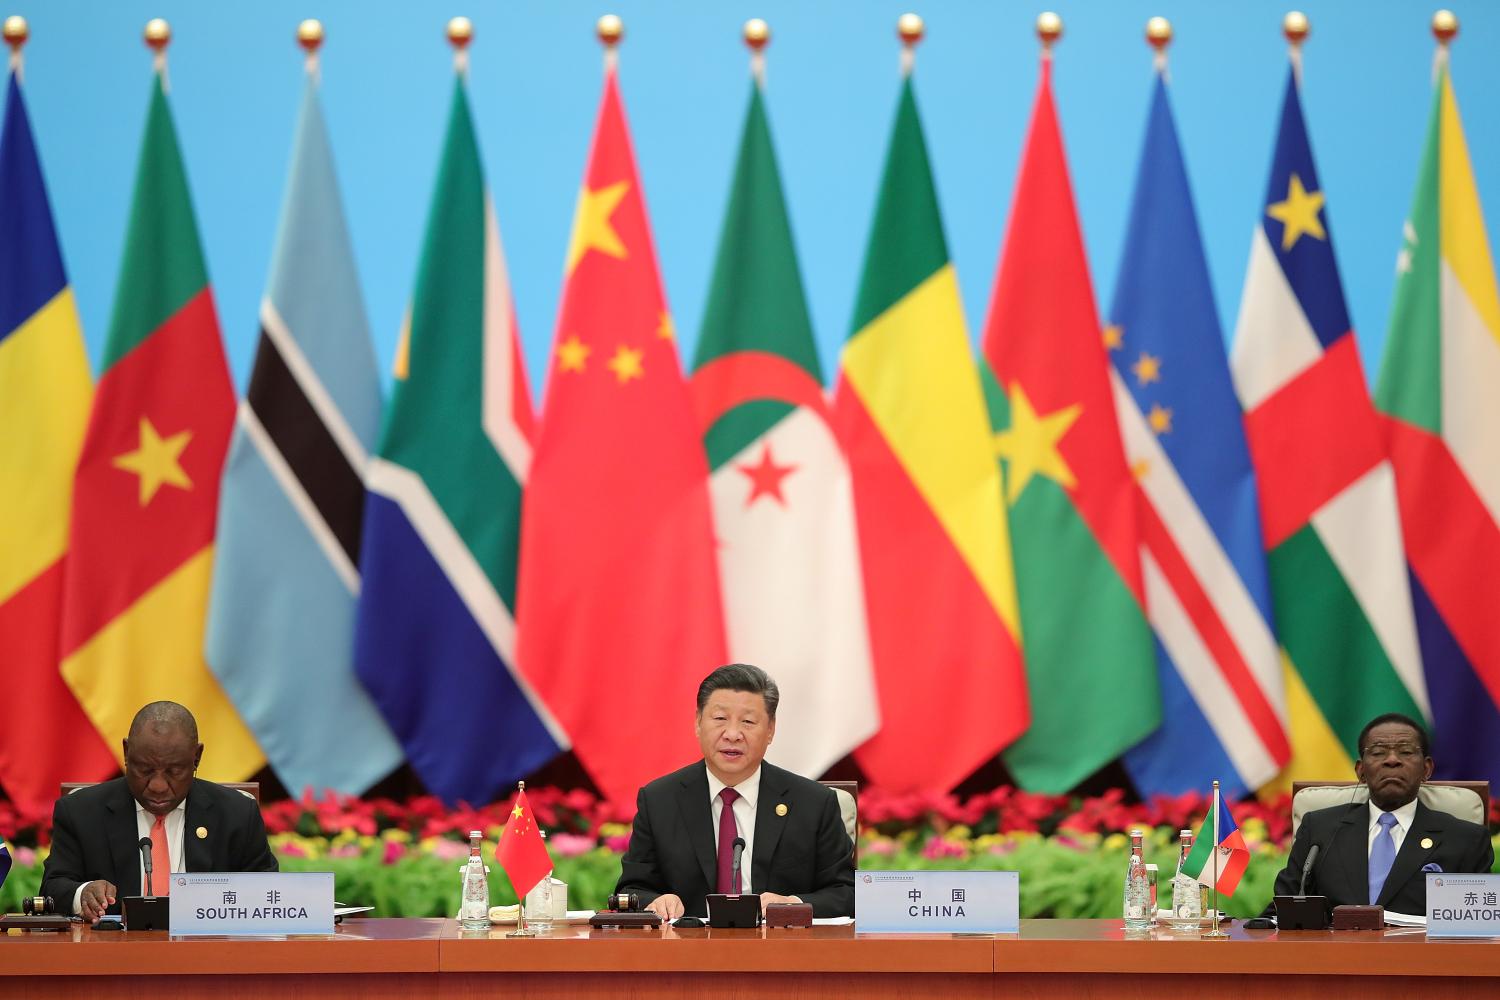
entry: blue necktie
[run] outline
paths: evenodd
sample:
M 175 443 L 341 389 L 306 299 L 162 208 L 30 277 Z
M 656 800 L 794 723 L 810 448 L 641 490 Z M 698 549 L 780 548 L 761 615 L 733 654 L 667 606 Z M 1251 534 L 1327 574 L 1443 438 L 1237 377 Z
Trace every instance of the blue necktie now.
M 1396 850 L 1391 831 L 1397 821 L 1393 813 L 1383 812 L 1378 819 L 1380 828 L 1371 845 L 1369 853 L 1369 904 L 1376 904 L 1395 859 Z

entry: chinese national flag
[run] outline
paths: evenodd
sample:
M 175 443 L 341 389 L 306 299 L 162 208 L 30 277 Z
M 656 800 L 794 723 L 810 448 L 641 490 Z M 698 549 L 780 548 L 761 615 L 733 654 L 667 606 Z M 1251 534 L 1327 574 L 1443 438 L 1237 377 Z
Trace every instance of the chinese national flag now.
M 523 788 L 517 794 L 506 825 L 496 849 L 496 859 L 510 880 L 519 900 L 524 900 L 526 894 L 540 882 L 552 870 L 553 864 L 529 806 Z
M 525 492 L 518 586 L 518 659 L 521 670 L 569 736 L 579 760 L 610 801 L 628 805 L 642 784 L 693 759 L 699 753 L 689 724 L 697 683 L 724 661 L 725 643 L 707 483 L 707 463 L 678 359 L 615 73 L 609 70 L 567 255 L 564 288 L 534 458 Z

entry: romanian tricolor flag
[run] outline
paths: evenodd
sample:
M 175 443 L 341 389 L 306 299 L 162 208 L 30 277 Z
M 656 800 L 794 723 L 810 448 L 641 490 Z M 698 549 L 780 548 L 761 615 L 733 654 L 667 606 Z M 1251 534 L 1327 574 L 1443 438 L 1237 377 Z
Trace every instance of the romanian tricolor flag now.
M 113 758 L 83 714 L 58 671 L 58 632 L 72 480 L 83 439 L 93 389 L 76 308 L 62 260 L 45 185 L 19 81 L 11 74 L 0 141 L 0 485 L 0 664 L 4 665 L 6 696 L 0 700 L 0 780 L 11 800 L 28 816 L 45 816 L 62 780 L 100 780 L 114 769 Z
M 195 715 L 206 752 L 200 774 L 212 780 L 240 780 L 262 767 L 265 758 L 205 663 L 203 649 L 221 471 L 234 419 L 234 395 L 175 130 L 166 99 L 163 63 L 154 78 L 112 319 L 105 344 L 101 375 L 75 480 L 62 621 L 62 674 L 112 749 L 118 748 L 136 710 L 161 699 L 179 701 Z
M 1399 257 L 1395 303 L 1375 401 L 1385 415 L 1412 584 L 1412 595 L 1434 725 L 1434 756 L 1446 776 L 1500 780 L 1500 631 L 1495 627 L 1493 605 L 1500 588 L 1500 351 L 1500 306 L 1492 258 L 1444 48 L 1440 49 L 1435 95 L 1418 182 Z
M 1205 818 L 1188 856 L 1182 863 L 1182 871 L 1202 884 L 1229 896 L 1233 895 L 1248 865 L 1250 852 L 1216 784 L 1209 813 Z
M 955 271 L 950 260 L 912 83 L 908 77 L 902 89 L 856 304 L 852 333 L 845 345 L 833 412 L 852 472 L 881 729 L 855 754 L 868 777 L 879 786 L 902 791 L 950 789 L 1022 733 L 1029 718 L 1010 545 L 984 395 L 966 329 Z

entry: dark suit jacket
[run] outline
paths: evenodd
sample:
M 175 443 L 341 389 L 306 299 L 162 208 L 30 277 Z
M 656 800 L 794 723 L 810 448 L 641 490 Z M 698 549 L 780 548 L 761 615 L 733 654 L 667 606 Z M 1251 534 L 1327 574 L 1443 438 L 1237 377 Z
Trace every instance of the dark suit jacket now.
M 750 874 L 752 891 L 795 895 L 811 905 L 817 918 L 853 915 L 853 847 L 845 829 L 833 789 L 763 762 L 757 806 Z M 668 892 L 681 897 L 687 915 L 706 915 L 706 896 L 716 884 L 717 858 L 706 765 L 701 761 L 647 784 L 638 794 L 636 815 L 616 892 L 637 892 L 644 904 Z M 784 816 L 777 814 L 778 803 L 788 807 Z
M 51 852 L 45 862 L 41 890 L 63 912 L 71 912 L 73 897 L 80 884 L 103 878 L 116 885 L 119 897 L 140 895 L 142 891 L 135 802 L 123 777 L 76 791 L 59 799 L 54 808 Z M 184 835 L 184 866 L 187 871 L 275 871 L 279 865 L 270 851 L 258 804 L 238 791 L 196 778 L 186 799 Z M 200 827 L 207 832 L 203 839 L 196 835 Z M 153 888 L 161 875 L 153 874 Z
M 1274 892 L 1278 895 L 1295 895 L 1307 855 L 1313 843 L 1322 845 L 1307 882 L 1307 894 L 1327 896 L 1329 906 L 1376 903 L 1394 912 L 1420 915 L 1426 913 L 1426 879 L 1423 866 L 1436 863 L 1446 873 L 1490 873 L 1494 860 L 1493 848 L 1487 828 L 1432 809 L 1419 802 L 1411 827 L 1406 833 L 1378 900 L 1368 899 L 1368 845 L 1370 812 L 1367 803 L 1340 805 L 1307 813 L 1299 828 L 1285 869 L 1277 875 Z M 1432 847 L 1422 847 L 1423 840 L 1431 840 Z

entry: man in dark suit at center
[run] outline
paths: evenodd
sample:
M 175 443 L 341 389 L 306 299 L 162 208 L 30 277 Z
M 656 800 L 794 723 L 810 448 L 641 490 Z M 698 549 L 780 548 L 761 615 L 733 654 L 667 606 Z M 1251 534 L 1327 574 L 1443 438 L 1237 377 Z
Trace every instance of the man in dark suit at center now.
M 94 923 L 107 912 L 118 912 L 117 898 L 143 894 L 142 838 L 151 838 L 153 861 L 152 890 L 159 896 L 169 895 L 173 871 L 275 871 L 278 863 L 271 853 L 258 803 L 240 792 L 194 777 L 204 750 L 193 715 L 183 706 L 172 702 L 155 702 L 139 710 L 123 743 L 124 776 L 62 796 L 54 807 L 52 850 L 45 863 L 41 891 L 62 910 Z
M 1418 800 L 1419 787 L 1434 772 L 1427 733 L 1421 725 L 1405 715 L 1390 713 L 1371 720 L 1360 734 L 1356 774 L 1369 791 L 1368 802 L 1354 802 L 1308 812 L 1297 831 L 1286 868 L 1275 879 L 1276 896 L 1297 894 L 1303 866 L 1313 844 L 1321 847 L 1308 879 L 1307 893 L 1326 896 L 1329 905 L 1377 904 L 1399 914 L 1426 914 L 1426 870 L 1454 873 L 1490 873 L 1495 858 L 1487 828 L 1429 808 Z
M 637 892 L 650 910 L 667 919 L 705 915 L 707 893 L 759 893 L 763 905 L 797 901 L 811 904 L 816 918 L 853 915 L 853 852 L 833 790 L 763 761 L 774 734 L 779 692 L 774 681 L 758 667 L 735 663 L 715 670 L 699 685 L 695 726 L 704 759 L 647 784 L 638 794 L 637 811 L 616 892 Z M 737 885 L 732 865 L 732 845 L 737 837 L 746 841 Z

